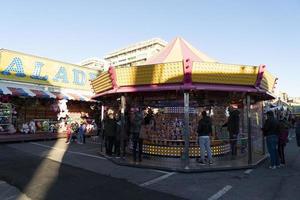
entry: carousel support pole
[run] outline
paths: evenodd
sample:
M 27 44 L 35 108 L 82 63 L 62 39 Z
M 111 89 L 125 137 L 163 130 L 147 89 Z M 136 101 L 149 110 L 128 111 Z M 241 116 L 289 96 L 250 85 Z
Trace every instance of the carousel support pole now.
M 122 95 L 121 98 L 121 127 L 120 144 L 120 153 L 121 158 L 124 158 L 125 153 L 124 144 L 125 128 L 125 112 L 126 104 L 126 100 L 124 95 Z
M 103 152 L 103 148 L 104 136 L 104 106 L 102 102 L 101 109 L 101 125 L 100 136 L 101 138 L 100 151 Z
M 184 150 L 183 155 L 184 165 L 185 169 L 189 169 L 189 140 L 190 136 L 189 121 L 189 92 L 186 92 L 185 90 L 184 95 Z
M 251 98 L 249 94 L 248 94 L 246 98 L 247 112 L 247 127 L 248 131 L 247 129 L 248 135 L 248 163 L 249 165 L 252 164 L 252 145 L 251 128 L 251 119 L 250 104 Z

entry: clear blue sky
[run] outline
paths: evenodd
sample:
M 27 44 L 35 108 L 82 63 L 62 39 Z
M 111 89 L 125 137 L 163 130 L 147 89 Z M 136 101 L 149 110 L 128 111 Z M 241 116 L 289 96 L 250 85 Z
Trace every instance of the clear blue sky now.
M 197 0 L 193 1 L 185 0 L 153 0 L 149 1 L 135 0 L 130 1 L 114 0 L 77 0 L 54 0 L 48 1 L 34 0 L 2 0 L 0 12 L 0 47 L 24 52 L 69 62 L 76 63 L 83 59 L 94 56 L 101 57 L 114 50 L 136 42 L 156 37 L 160 37 L 168 42 L 177 36 L 183 37 L 195 47 L 221 62 L 241 64 L 266 64 L 268 69 L 279 78 L 279 89 L 288 92 L 290 96 L 300 96 L 300 0 L 291 1 L 244 0 L 209 0 L 205 1 Z

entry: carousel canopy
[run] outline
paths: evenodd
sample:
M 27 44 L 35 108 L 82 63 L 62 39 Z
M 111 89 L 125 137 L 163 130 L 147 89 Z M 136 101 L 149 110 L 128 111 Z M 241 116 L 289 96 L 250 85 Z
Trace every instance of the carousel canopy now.
M 215 60 L 209 57 L 203 53 L 199 51 L 183 39 L 179 37 L 177 37 L 170 43 L 159 53 L 155 55 L 151 58 L 146 61 L 145 65 L 157 64 L 164 63 L 176 62 L 180 61 L 181 63 L 184 58 L 189 58 L 194 61 L 203 62 L 216 62 Z
M 176 38 L 158 54 L 148 60 L 144 65 L 118 68 L 110 67 L 108 71 L 101 74 L 91 82 L 92 87 L 95 94 L 94 98 L 110 94 L 134 92 L 142 92 L 180 90 L 197 90 L 247 92 L 262 94 L 267 94 L 268 98 L 273 98 L 273 90 L 277 79 L 270 73 L 266 69 L 265 65 L 256 66 L 219 63 L 197 50 L 181 38 Z

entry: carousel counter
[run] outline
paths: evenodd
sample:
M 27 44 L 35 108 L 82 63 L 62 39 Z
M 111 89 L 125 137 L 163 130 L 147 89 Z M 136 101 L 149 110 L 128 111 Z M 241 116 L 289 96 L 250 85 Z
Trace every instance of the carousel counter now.
M 169 140 L 161 141 L 161 143 L 153 143 L 152 141 L 146 140 L 145 139 L 143 146 L 143 153 L 146 154 L 154 156 L 178 157 L 181 157 L 182 153 L 184 149 L 184 141 L 182 140 Z M 230 152 L 231 151 L 230 146 L 231 145 L 227 142 L 213 141 L 211 145 L 212 155 L 214 156 L 218 156 L 226 154 Z M 199 157 L 200 155 L 200 149 L 198 145 L 197 144 L 196 140 L 191 140 L 190 143 L 189 152 L 189 156 L 192 157 Z

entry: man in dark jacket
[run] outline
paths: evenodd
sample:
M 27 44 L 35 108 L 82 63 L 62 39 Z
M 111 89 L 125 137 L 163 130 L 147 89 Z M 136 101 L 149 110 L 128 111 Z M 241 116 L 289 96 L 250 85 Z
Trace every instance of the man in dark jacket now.
M 231 105 L 228 109 L 229 113 L 229 115 L 227 123 L 226 123 L 222 126 L 225 127 L 227 126 L 227 129 L 229 133 L 231 148 L 232 156 L 236 156 L 237 154 L 237 140 L 239 132 L 239 124 L 240 120 L 239 116 L 240 112 L 232 107 Z
M 107 116 L 107 117 L 104 122 L 104 132 L 106 143 L 106 154 L 110 156 L 112 155 L 112 150 L 114 145 L 116 130 L 117 126 L 116 121 L 114 118 L 114 115 L 112 110 L 109 110 Z
M 199 139 L 200 153 L 201 157 L 199 161 L 201 164 L 205 164 L 205 150 L 207 153 L 208 163 L 211 164 L 212 164 L 212 156 L 210 142 L 210 137 L 212 133 L 212 125 L 210 117 L 208 117 L 206 111 L 204 111 L 200 114 L 202 114 L 202 118 L 199 122 L 197 130 L 198 135 Z
M 278 137 L 280 128 L 279 122 L 274 118 L 274 115 L 272 111 L 268 111 L 267 114 L 267 119 L 264 124 L 263 128 L 262 128 L 264 136 L 266 137 L 267 148 L 270 155 L 271 162 L 270 169 L 276 169 L 278 166 L 279 168 L 279 160 L 277 148 L 278 141 Z

